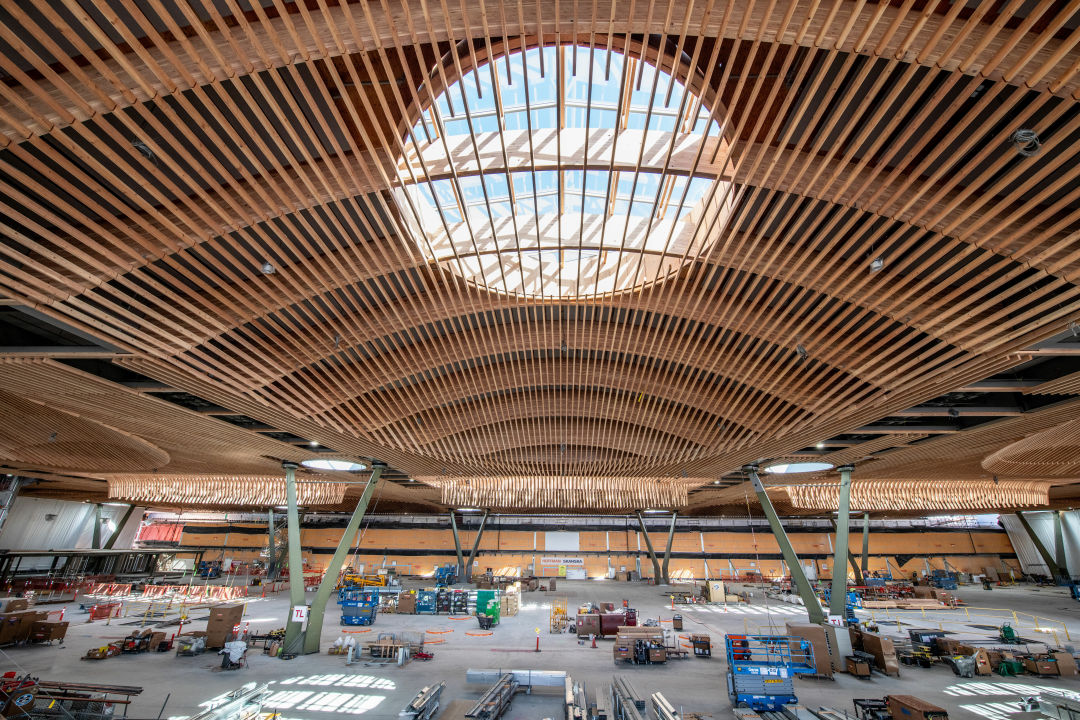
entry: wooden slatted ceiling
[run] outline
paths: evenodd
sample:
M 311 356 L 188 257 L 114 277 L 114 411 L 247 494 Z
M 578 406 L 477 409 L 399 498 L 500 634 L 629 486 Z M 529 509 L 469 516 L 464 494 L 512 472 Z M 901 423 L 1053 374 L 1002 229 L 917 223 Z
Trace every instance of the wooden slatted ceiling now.
M 1080 312 L 1077 239 L 1080 55 L 1071 4 L 1043 3 L 1024 16 L 951 6 L 945 13 L 863 3 L 647 3 L 519 7 L 485 0 L 482 9 L 394 2 L 260 7 L 236 16 L 214 6 L 155 0 L 136 6 L 116 0 L 125 12 L 94 16 L 47 3 L 33 16 L 17 8 L 1 30 L 0 151 L 0 290 L 128 350 L 131 368 L 282 428 L 423 476 L 553 477 L 621 478 L 719 474 L 758 457 L 782 455 L 1016 364 L 1014 353 L 1059 331 Z M 533 298 L 493 293 L 426 259 L 409 210 L 395 199 L 404 156 L 413 176 L 467 175 L 473 166 L 562 170 L 575 160 L 544 160 L 501 128 L 485 135 L 485 147 L 446 152 L 407 129 L 440 89 L 497 46 L 533 43 L 542 29 L 545 44 L 576 40 L 595 50 L 626 47 L 696 87 L 723 141 L 672 132 L 669 148 L 623 166 L 584 146 L 576 162 L 631 177 L 659 170 L 720 179 L 696 219 L 699 236 L 678 271 L 664 270 L 633 291 L 581 298 Z M 1007 143 L 1010 132 L 1034 127 L 1044 144 L 1036 157 L 1023 158 Z M 699 98 L 678 91 L 675 101 L 696 110 Z M 568 129 L 554 138 L 573 147 Z

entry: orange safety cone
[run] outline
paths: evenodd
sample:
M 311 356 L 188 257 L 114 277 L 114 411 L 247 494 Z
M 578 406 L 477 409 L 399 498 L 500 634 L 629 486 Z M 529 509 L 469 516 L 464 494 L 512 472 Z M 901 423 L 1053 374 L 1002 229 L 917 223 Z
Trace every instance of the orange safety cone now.
M 594 649 L 598 648 L 597 647 L 595 634 L 590 634 L 591 642 L 591 647 Z

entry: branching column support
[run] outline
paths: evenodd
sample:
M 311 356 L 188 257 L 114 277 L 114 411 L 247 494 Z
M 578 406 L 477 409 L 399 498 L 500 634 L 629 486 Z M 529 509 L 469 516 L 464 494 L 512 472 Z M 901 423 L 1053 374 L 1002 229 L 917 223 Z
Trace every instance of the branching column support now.
M 286 632 L 283 644 L 283 654 L 298 654 L 302 648 L 302 623 L 292 619 L 292 608 L 305 606 L 305 594 L 300 536 L 299 517 L 295 473 L 299 466 L 294 462 L 287 461 L 282 464 L 286 477 L 287 531 L 290 606 L 286 626 Z
M 456 576 L 459 582 L 464 581 L 464 559 L 454 512 L 452 510 L 449 514 L 451 527 L 454 541 L 457 561 Z
M 803 569 L 786 533 L 758 475 L 756 466 L 748 466 L 746 469 L 757 497 L 790 572 L 795 586 L 807 609 L 809 622 L 822 625 L 826 619 L 820 602 Z
M 332 593 L 337 586 L 342 567 L 353 540 L 359 529 L 374 491 L 383 471 L 383 466 L 375 465 L 359 500 L 319 584 L 309 612 L 308 625 L 304 638 L 304 654 L 311 654 L 320 652 L 320 640 L 327 603 Z
M 1063 575 L 1060 568 L 1054 558 L 1031 526 L 1028 520 L 1019 510 L 1016 515 L 1025 529 L 1050 572 L 1055 582 L 1059 583 L 1063 583 Z
M 847 594 L 847 570 L 849 550 L 849 519 L 851 478 L 852 466 L 844 466 L 839 469 L 841 477 L 838 499 L 838 508 L 836 522 L 836 534 L 834 544 L 834 554 L 831 592 L 830 597 L 830 615 L 843 617 L 845 613 Z
M 491 510 L 485 510 L 475 537 L 473 546 L 469 556 L 465 571 L 465 582 L 470 582 L 473 575 L 473 565 L 476 557 L 483 532 Z
M 673 511 L 666 546 L 662 568 L 662 580 L 665 585 L 670 585 L 669 564 L 676 524 L 677 516 L 677 511 Z
M 646 543 L 646 548 L 653 566 L 654 576 L 654 582 L 660 584 L 663 580 L 661 567 L 653 548 L 648 532 L 645 525 L 642 513 L 638 510 L 637 515 L 641 531 Z

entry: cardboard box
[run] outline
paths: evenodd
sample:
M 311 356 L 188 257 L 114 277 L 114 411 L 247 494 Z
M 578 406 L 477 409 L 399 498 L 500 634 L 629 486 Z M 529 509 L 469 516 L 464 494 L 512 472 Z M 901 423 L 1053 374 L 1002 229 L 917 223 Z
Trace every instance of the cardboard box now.
M 888 695 L 885 699 L 893 720 L 946 720 L 948 716 L 945 710 L 913 696 L 907 695 Z
M 0 614 L 0 645 L 26 642 L 29 638 L 32 629 L 33 623 L 47 620 L 49 613 L 30 610 L 22 610 Z
M 1074 657 L 1069 653 L 1060 651 L 1051 653 L 1057 664 L 1059 674 L 1063 676 L 1074 676 L 1078 674 L 1077 664 Z
M 976 663 L 975 671 L 977 675 L 991 675 L 993 671 L 993 667 L 990 661 L 988 651 L 980 647 L 976 652 L 975 665 Z
M 825 678 L 831 678 L 835 675 L 827 635 L 824 627 L 816 624 L 786 622 L 787 635 L 802 638 L 810 642 L 813 649 L 816 675 Z
M 875 667 L 885 674 L 892 676 L 899 676 L 899 662 L 893 641 L 887 637 L 876 633 L 862 632 L 861 637 L 862 650 L 874 656 Z
M 0 613 L 8 613 L 20 611 L 29 609 L 29 605 L 27 600 L 23 598 L 13 597 L 4 597 L 0 599 Z
M 60 622 L 40 621 L 36 621 L 31 624 L 31 628 L 29 638 L 32 642 L 41 642 L 64 641 L 69 624 L 67 621 Z
M 416 595 L 412 593 L 403 593 L 398 596 L 397 614 L 416 614 Z
M 1057 660 L 1044 658 L 1036 658 L 1028 657 L 1023 660 L 1024 668 L 1028 673 L 1038 675 L 1059 675 Z
M 234 627 L 241 624 L 245 606 L 241 604 L 217 606 L 211 609 L 207 625 L 206 648 L 221 648 L 233 633 Z
M 591 635 L 599 637 L 601 634 L 601 622 L 599 614 L 591 613 L 589 614 L 578 614 L 576 618 L 576 629 L 578 637 L 586 638 Z
M 871 669 L 870 664 L 866 661 L 854 656 L 847 656 L 845 659 L 845 666 L 846 672 L 857 677 L 871 677 Z

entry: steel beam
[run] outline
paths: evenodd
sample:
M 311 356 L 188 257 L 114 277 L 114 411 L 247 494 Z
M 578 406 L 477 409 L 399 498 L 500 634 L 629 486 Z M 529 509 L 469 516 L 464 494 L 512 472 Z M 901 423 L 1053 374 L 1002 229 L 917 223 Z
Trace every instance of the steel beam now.
M 457 561 L 457 567 L 456 576 L 459 581 L 464 581 L 464 558 L 454 512 L 451 510 L 449 514 Z
M 851 476 L 852 466 L 844 466 L 839 469 L 841 477 L 838 499 L 838 508 L 836 522 L 836 534 L 834 544 L 834 554 L 830 600 L 830 614 L 841 617 L 845 615 L 847 588 L 847 570 L 849 550 L 849 529 Z
M 670 585 L 669 564 L 675 529 L 677 517 L 677 511 L 673 511 L 666 546 L 662 568 L 662 574 L 663 584 Z
M 1055 582 L 1061 583 L 1064 578 L 1060 568 L 1052 555 L 1037 535 L 1027 519 L 1020 511 L 1015 513 L 1025 529 L 1050 572 Z
M 302 649 L 302 623 L 292 620 L 292 607 L 305 606 L 305 597 L 297 495 L 295 473 L 299 466 L 296 462 L 287 461 L 282 463 L 286 478 L 287 530 L 290 608 L 286 624 L 286 632 L 282 648 L 284 654 L 298 654 Z
M 134 510 L 135 506 L 134 504 L 128 506 L 122 517 L 102 549 L 112 549 L 122 530 L 127 523 Z
M 382 465 L 374 465 L 368 481 L 332 556 L 317 589 L 309 611 L 307 629 L 304 635 L 304 654 L 311 654 L 320 652 L 320 639 L 325 613 L 326 606 L 331 594 L 336 587 L 344 561 L 365 514 L 376 486 L 384 469 Z
M 491 510 L 485 510 L 481 522 L 477 531 L 472 549 L 469 555 L 468 561 L 465 570 L 464 582 L 471 582 L 473 571 L 473 566 L 478 550 L 483 531 Z
M 642 534 L 645 540 L 648 553 L 653 566 L 654 574 L 654 583 L 659 584 L 663 581 L 662 574 L 662 570 L 653 548 L 648 532 L 645 525 L 642 513 L 638 510 L 637 516 Z
M 788 566 L 794 583 L 807 609 L 809 622 L 822 625 L 826 619 L 820 602 L 804 571 L 776 512 L 758 475 L 756 466 L 747 466 L 747 472 L 762 509 L 766 516 L 784 559 Z

